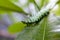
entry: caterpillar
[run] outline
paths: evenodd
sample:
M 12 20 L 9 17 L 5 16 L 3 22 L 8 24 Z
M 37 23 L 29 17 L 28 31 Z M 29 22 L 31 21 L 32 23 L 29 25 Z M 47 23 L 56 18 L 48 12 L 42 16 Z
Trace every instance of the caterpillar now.
M 49 15 L 49 10 L 44 8 L 44 9 L 40 11 L 37 15 L 30 17 L 29 16 L 29 20 L 28 18 L 24 23 L 30 24 L 37 23 L 42 20 L 45 16 Z
M 48 15 L 50 10 L 55 6 L 58 1 L 58 0 L 54 2 L 53 1 L 49 3 L 46 7 L 42 8 L 38 14 L 34 16 L 30 17 L 26 20 L 23 22 L 29 24 L 35 23 L 38 23 L 40 21 L 46 16 Z

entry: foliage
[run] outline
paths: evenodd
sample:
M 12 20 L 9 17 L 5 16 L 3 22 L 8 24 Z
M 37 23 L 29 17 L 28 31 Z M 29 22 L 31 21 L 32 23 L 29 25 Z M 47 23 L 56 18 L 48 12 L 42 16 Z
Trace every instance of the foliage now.
M 25 28 L 26 26 L 26 24 L 24 24 L 21 22 L 17 23 L 13 23 L 15 24 L 9 26 L 8 29 L 9 32 L 13 34 L 19 32 Z
M 8 10 L 6 11 L 10 10 L 9 11 L 21 12 L 25 13 L 22 8 L 21 8 L 17 6 L 9 0 L 0 0 L 0 10 Z M 5 1 L 6 1 L 6 2 L 5 3 Z

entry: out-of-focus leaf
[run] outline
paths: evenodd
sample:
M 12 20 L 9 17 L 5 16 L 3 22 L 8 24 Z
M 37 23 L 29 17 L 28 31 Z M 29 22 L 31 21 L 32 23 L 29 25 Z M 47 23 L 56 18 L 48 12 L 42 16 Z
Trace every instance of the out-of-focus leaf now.
M 22 8 L 17 6 L 14 4 L 9 0 L 0 0 L 0 11 L 1 9 L 6 10 L 18 12 L 25 13 L 23 9 Z
M 45 0 L 40 0 L 40 4 L 39 5 L 40 9 L 43 7 L 44 3 Z
M 24 24 L 21 22 L 17 23 L 15 23 L 9 26 L 8 28 L 8 32 L 13 33 L 11 34 L 16 33 L 22 31 L 26 26 L 26 24 Z
M 59 2 L 58 7 L 55 11 L 55 14 L 58 16 L 60 16 L 60 4 Z
M 29 3 L 35 3 L 35 0 L 29 0 Z
M 12 11 L 1 9 L 0 10 L 0 14 L 10 14 L 7 12 L 12 12 Z
M 52 10 L 53 14 L 54 12 L 56 16 L 60 16 L 60 4 L 59 4 L 54 7 L 56 8 Z
M 18 2 L 18 0 L 17 0 L 11 0 L 9 1 Z

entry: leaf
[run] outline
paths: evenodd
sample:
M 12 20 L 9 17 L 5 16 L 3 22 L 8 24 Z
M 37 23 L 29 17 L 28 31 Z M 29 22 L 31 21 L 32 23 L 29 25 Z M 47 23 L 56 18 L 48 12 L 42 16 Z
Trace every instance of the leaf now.
M 58 16 L 60 16 L 60 4 L 59 2 L 58 7 L 55 11 L 55 14 Z
M 37 24 L 32 27 L 28 27 L 24 30 L 18 34 L 17 38 L 14 40 L 56 40 L 55 34 L 56 35 L 58 35 L 54 32 L 51 32 L 52 30 L 51 31 L 52 27 L 48 24 L 47 17 L 46 17 L 38 24 Z M 60 38 L 59 36 L 56 37 L 59 37 Z M 60 34 L 59 33 L 59 35 L 60 35 Z
M 20 7 L 19 7 L 13 3 L 9 0 L 0 0 L 0 11 L 1 9 L 4 10 L 15 11 L 16 12 L 25 13 L 23 9 Z
M 40 9 L 43 7 L 45 0 L 40 0 L 39 5 Z
M 41 40 L 45 39 L 45 35 L 46 29 L 45 28 L 47 27 L 46 22 L 48 20 L 44 19 L 41 24 L 41 25 L 39 24 L 35 25 L 36 26 L 26 28 L 24 31 L 17 36 L 16 40 Z
M 21 22 L 17 23 L 15 23 L 9 26 L 8 28 L 8 32 L 12 33 L 12 34 L 22 31 L 26 26 L 26 24 L 24 24 Z

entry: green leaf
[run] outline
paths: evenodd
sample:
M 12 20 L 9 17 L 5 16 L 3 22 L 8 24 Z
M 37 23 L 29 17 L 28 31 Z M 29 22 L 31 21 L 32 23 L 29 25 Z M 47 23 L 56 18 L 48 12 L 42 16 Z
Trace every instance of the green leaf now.
M 57 16 L 60 16 L 60 2 L 58 5 L 58 8 L 54 11 Z
M 30 26 L 30 27 L 28 27 L 27 28 L 18 34 L 17 38 L 15 40 L 56 40 L 60 38 L 60 36 L 57 35 L 60 35 L 60 34 L 54 32 L 51 32 L 52 31 L 52 26 L 49 25 L 48 23 L 47 17 L 44 18 L 39 24 L 33 25 L 33 27 Z M 56 35 L 57 37 L 55 37 Z M 59 37 L 59 38 L 58 37 Z
M 40 23 L 29 27 L 25 27 L 27 28 L 18 34 L 16 39 L 14 40 L 60 40 L 60 32 L 55 32 L 51 30 L 57 29 L 50 24 L 54 24 L 52 23 L 49 24 L 47 17 L 45 17 Z
M 43 7 L 45 0 L 40 0 L 40 4 L 39 5 L 40 9 Z
M 4 10 L 15 11 L 16 12 L 25 13 L 23 9 L 20 7 L 19 7 L 13 3 L 11 2 L 13 1 L 7 0 L 0 0 L 0 11 L 1 9 Z
M 24 24 L 21 22 L 17 23 L 15 23 L 9 26 L 8 28 L 8 32 L 12 33 L 12 34 L 22 31 L 26 26 L 26 24 Z

